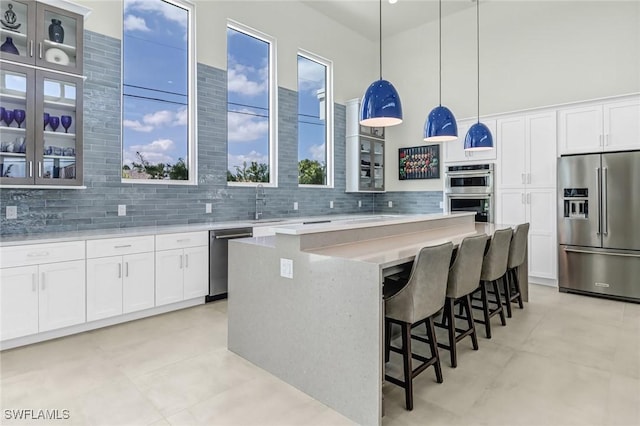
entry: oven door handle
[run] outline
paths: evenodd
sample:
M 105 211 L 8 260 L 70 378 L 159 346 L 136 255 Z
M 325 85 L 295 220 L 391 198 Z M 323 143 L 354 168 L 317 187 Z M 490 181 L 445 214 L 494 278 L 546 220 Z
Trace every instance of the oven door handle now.
M 451 199 L 462 198 L 486 199 L 490 199 L 492 194 L 490 193 L 470 193 L 464 194 L 466 193 L 446 193 L 447 197 Z
M 447 172 L 446 175 L 451 178 L 456 177 L 484 177 L 488 178 L 491 177 L 491 173 L 480 173 L 476 171 L 471 171 L 473 172 Z

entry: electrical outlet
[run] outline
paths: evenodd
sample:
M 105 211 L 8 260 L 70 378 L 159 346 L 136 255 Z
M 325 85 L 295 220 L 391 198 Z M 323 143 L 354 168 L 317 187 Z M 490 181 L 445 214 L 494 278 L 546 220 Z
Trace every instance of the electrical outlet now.
M 7 206 L 6 209 L 6 219 L 17 219 L 17 206 Z
M 212 213 L 212 203 L 206 203 L 205 206 L 205 212 L 208 213 Z
M 293 205 L 293 210 L 296 211 L 298 210 L 298 202 L 294 202 Z
M 280 261 L 280 276 L 286 278 L 293 279 L 293 260 L 289 259 L 281 258 Z
M 334 201 L 330 201 L 329 206 L 332 210 L 334 207 Z
M 126 216 L 126 205 L 118 205 L 118 216 Z
M 388 201 L 388 207 L 391 208 L 393 207 L 393 201 Z
M 361 208 L 362 206 L 362 201 L 360 200 L 358 200 L 358 207 Z

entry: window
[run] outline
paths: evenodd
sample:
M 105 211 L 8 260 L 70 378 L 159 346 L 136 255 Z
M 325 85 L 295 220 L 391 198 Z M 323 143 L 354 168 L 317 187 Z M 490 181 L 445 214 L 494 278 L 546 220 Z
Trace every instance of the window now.
M 122 177 L 124 181 L 152 183 L 196 183 L 195 144 L 196 139 L 195 112 L 195 81 L 193 41 L 193 5 L 183 0 L 124 0 L 123 32 L 122 159 Z
M 229 23 L 227 30 L 227 76 L 228 92 L 227 107 L 228 129 L 228 154 L 227 181 L 235 183 L 251 183 L 258 182 L 276 185 L 276 121 L 277 115 L 275 106 L 276 92 L 274 57 L 274 39 L 236 23 Z
M 332 147 L 332 132 L 333 100 L 331 86 L 331 63 L 307 52 L 298 54 L 297 61 L 298 71 L 298 180 L 300 185 L 311 185 L 332 186 Z

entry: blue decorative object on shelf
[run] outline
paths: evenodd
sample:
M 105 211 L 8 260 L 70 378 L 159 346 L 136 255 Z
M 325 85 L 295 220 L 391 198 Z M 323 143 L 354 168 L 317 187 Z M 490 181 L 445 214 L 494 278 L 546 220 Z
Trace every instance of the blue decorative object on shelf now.
M 54 42 L 59 43 L 63 43 L 64 39 L 64 30 L 61 24 L 61 21 L 57 19 L 52 19 L 48 29 L 49 35 L 49 39 Z
M 6 39 L 4 43 L 0 46 L 0 51 L 14 54 L 19 55 L 19 51 L 13 43 L 12 37 L 6 37 Z
M 439 105 L 430 112 L 425 123 L 424 134 L 424 140 L 439 142 L 444 142 L 456 140 L 458 136 L 457 124 L 454 114 L 446 106 Z
M 402 123 L 402 107 L 400 98 L 396 89 L 389 81 L 380 79 L 371 84 L 367 90 L 362 100 L 361 109 L 360 124 L 372 127 L 385 127 Z
M 475 151 L 488 150 L 494 148 L 492 135 L 488 127 L 482 123 L 478 122 L 471 126 L 466 135 L 464 145 L 464 150 Z

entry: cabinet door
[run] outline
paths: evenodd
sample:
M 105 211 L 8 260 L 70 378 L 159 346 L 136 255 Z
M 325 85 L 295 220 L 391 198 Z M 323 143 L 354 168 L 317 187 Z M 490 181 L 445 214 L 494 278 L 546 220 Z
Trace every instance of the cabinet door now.
M 35 121 L 34 70 L 19 66 L 3 63 L 0 68 L 0 103 L 3 109 L 12 115 L 12 119 L 8 124 L 6 120 L 0 120 L 0 184 L 34 184 L 34 175 Z M 38 120 L 39 126 L 42 121 Z
M 38 333 L 38 266 L 33 266 L 0 269 L 0 341 Z
M 36 25 L 36 35 L 37 43 L 36 64 L 43 67 L 80 75 L 83 71 L 82 61 L 83 43 L 83 17 L 63 9 L 39 3 L 37 8 Z
M 384 142 L 378 141 L 374 141 L 372 145 L 373 145 L 372 156 L 372 167 L 373 189 L 377 191 L 384 191 L 385 186 L 384 183 L 385 178 L 384 161 L 385 156 L 384 149 Z
M 18 53 L 8 47 L 5 51 L 0 51 L 0 58 L 16 62 L 30 64 L 34 64 L 35 60 L 35 47 L 34 43 L 36 30 L 34 23 L 36 14 L 36 2 L 31 1 L 9 0 L 2 0 L 0 3 L 0 10 L 3 20 L 3 25 L 0 25 L 0 43 L 8 42 L 8 38 L 12 38 L 10 43 L 14 46 Z
M 128 313 L 150 308 L 154 306 L 155 286 L 155 278 L 154 257 L 154 253 L 142 253 L 124 256 L 123 305 L 123 312 Z
M 114 257 L 96 258 L 87 260 L 87 321 L 91 321 L 114 316 L 119 315 L 123 313 L 123 290 L 122 286 L 123 268 L 122 256 L 116 256 Z
M 85 260 L 39 265 L 40 280 L 39 303 L 39 331 L 41 332 L 69 326 L 85 322 Z
M 559 154 L 566 154 L 592 152 L 600 151 L 602 149 L 603 135 L 603 110 L 601 105 L 593 105 L 580 107 L 563 109 L 559 110 L 558 115 L 558 142 Z
M 632 100 L 604 104 L 604 124 L 605 142 L 604 151 L 610 151 L 640 149 L 640 97 Z
M 36 136 L 36 145 L 35 158 L 37 165 L 35 183 L 42 185 L 82 185 L 82 161 L 83 156 L 82 147 L 82 113 L 83 107 L 82 82 L 80 78 L 39 70 L 36 74 L 36 118 L 48 113 L 49 121 L 42 132 L 39 127 Z
M 208 264 L 209 260 L 208 255 L 208 246 L 201 247 L 184 248 L 184 299 L 186 300 L 207 295 L 208 293 Z
M 527 219 L 530 223 L 529 240 L 529 275 L 539 277 L 550 279 L 557 279 L 557 274 L 556 261 L 557 257 L 556 234 L 556 192 L 552 189 L 543 189 L 539 190 L 530 190 L 527 194 Z
M 556 172 L 557 146 L 556 113 L 556 111 L 526 116 L 527 146 L 527 151 L 526 156 L 527 168 L 526 183 L 528 188 L 556 188 Z M 502 162 L 503 168 L 512 166 L 511 164 Z M 500 147 L 504 147 L 503 143 Z
M 525 130 L 526 124 L 524 116 L 497 120 L 497 133 L 494 138 L 499 139 L 500 165 L 497 169 L 497 189 L 503 189 L 522 188 L 526 182 L 526 169 L 525 165 L 526 151 Z
M 497 214 L 496 223 L 512 225 L 526 222 L 526 198 L 524 188 L 521 189 L 505 190 L 498 191 L 497 196 Z
M 155 305 L 159 306 L 184 300 L 183 285 L 183 270 L 184 266 L 183 249 L 175 249 L 173 250 L 160 251 L 155 253 L 155 269 L 156 273 L 155 292 Z
M 370 191 L 373 187 L 373 171 L 372 167 L 374 155 L 373 154 L 373 145 L 371 140 L 363 138 L 360 138 L 360 152 L 359 171 L 360 175 L 359 180 L 359 190 Z
M 485 160 L 495 160 L 497 157 L 497 153 L 499 141 L 497 137 L 497 133 L 496 120 L 481 120 L 482 123 L 486 125 L 489 129 L 491 133 L 493 138 L 494 148 L 486 150 L 478 151 L 473 151 L 468 154 L 470 154 L 469 159 L 474 161 Z M 464 136 L 463 139 L 464 142 Z
M 470 160 L 470 158 L 464 149 L 464 140 L 469 128 L 473 122 L 458 122 L 458 137 L 456 140 L 448 142 L 443 142 L 442 145 L 444 152 L 444 161 L 447 163 L 463 162 L 464 161 Z

